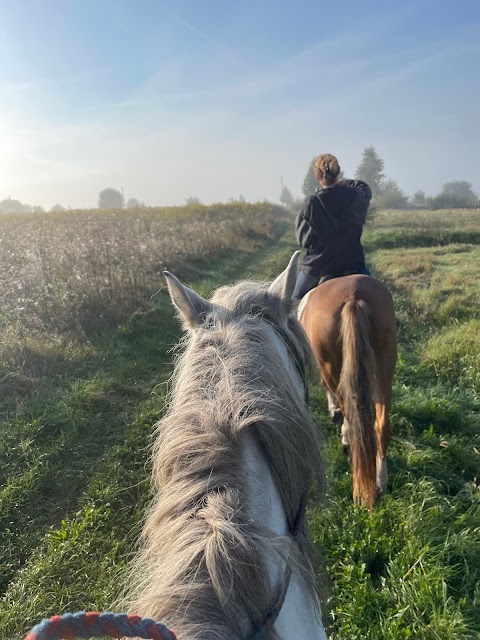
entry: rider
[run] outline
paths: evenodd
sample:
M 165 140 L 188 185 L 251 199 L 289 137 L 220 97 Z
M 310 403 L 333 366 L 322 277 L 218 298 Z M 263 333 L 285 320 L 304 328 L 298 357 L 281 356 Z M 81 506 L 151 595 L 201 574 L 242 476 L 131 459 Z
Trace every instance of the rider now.
M 298 300 L 320 283 L 333 277 L 354 274 L 371 274 L 365 264 L 361 239 L 362 231 L 372 194 L 370 187 L 365 183 L 358 180 L 339 179 L 340 169 L 337 158 L 330 154 L 324 154 L 317 157 L 313 169 L 320 186 L 313 195 L 306 198 L 296 220 L 296 236 L 299 243 L 306 250 L 301 269 L 298 275 L 293 297 Z

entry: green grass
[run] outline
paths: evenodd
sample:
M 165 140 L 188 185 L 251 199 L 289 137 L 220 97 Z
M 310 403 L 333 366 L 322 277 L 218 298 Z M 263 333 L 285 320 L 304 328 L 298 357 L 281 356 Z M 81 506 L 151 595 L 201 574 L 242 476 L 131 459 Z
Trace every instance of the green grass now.
M 438 211 L 420 210 L 396 210 L 380 211 L 370 215 L 367 224 L 367 232 L 364 238 L 366 248 L 372 251 L 376 249 L 394 249 L 410 247 L 424 247 L 443 246 L 455 243 L 480 243 L 480 231 L 478 223 L 479 210 L 464 209 L 462 210 L 442 210 Z
M 393 440 L 388 452 L 389 492 L 373 514 L 352 505 L 350 467 L 341 450 L 339 434 L 328 418 L 325 398 L 317 385 L 312 389 L 311 406 L 319 423 L 327 469 L 327 494 L 321 504 L 312 505 L 308 514 L 312 533 L 328 578 L 325 585 L 324 620 L 331 638 L 337 640 L 374 639 L 467 640 L 480 637 L 480 492 L 475 478 L 480 477 L 478 265 L 479 212 L 461 212 L 379 213 L 365 235 L 369 262 L 376 274 L 386 280 L 394 293 L 399 327 L 399 357 L 394 389 Z M 2 380 L 0 451 L 0 638 L 18 638 L 41 617 L 65 611 L 111 608 L 120 586 L 122 570 L 132 553 L 150 495 L 148 451 L 152 426 L 163 410 L 172 358 L 171 349 L 181 334 L 164 289 L 150 303 L 123 322 L 79 342 L 68 334 L 52 334 L 43 346 L 33 333 L 24 335 L 22 343 L 35 367 L 27 372 L 10 367 Z M 198 261 L 199 275 L 189 277 L 189 284 L 205 295 L 218 285 L 245 277 L 271 279 L 285 266 L 296 244 L 290 231 L 279 240 L 266 240 L 255 250 L 222 252 L 212 262 Z M 464 243 L 445 241 L 458 231 L 469 234 Z M 406 242 L 417 233 L 429 238 L 429 243 Z
M 467 321 L 450 326 L 433 336 L 427 343 L 421 353 L 421 363 L 432 370 L 435 375 L 452 385 L 470 389 L 480 395 L 480 320 L 475 318 Z
M 333 639 L 369 638 L 467 639 L 480 637 L 480 495 L 476 479 L 480 474 L 480 430 L 478 386 L 479 341 L 478 334 L 479 293 L 478 274 L 480 250 L 476 242 L 480 221 L 478 214 L 466 214 L 474 229 L 462 244 L 437 242 L 440 231 L 448 236 L 460 223 L 454 218 L 438 220 L 442 211 L 429 220 L 427 211 L 418 223 L 430 246 L 418 248 L 418 238 L 408 246 L 405 239 L 418 231 L 409 224 L 411 212 L 399 212 L 390 223 L 386 213 L 376 216 L 380 226 L 366 231 L 366 246 L 378 246 L 368 257 L 375 273 L 385 279 L 394 293 L 399 329 L 399 359 L 394 383 L 393 440 L 388 453 L 390 491 L 373 515 L 351 504 L 349 466 L 341 454 L 335 429 L 328 425 L 327 456 L 329 472 L 329 492 L 325 506 L 311 510 L 314 538 L 325 558 L 331 584 L 327 618 Z M 313 398 L 322 424 L 329 425 L 322 393 Z M 385 243 L 378 241 L 383 232 Z
M 149 310 L 133 313 L 127 323 L 92 340 L 74 366 L 66 368 L 63 376 L 37 380 L 34 392 L 26 396 L 11 389 L 13 398 L 4 400 L 4 418 L 0 435 L 0 550 L 0 590 L 3 594 L 0 606 L 0 638 L 20 637 L 32 623 L 57 611 L 110 608 L 118 589 L 118 575 L 132 552 L 149 496 L 148 452 L 153 424 L 162 413 L 172 364 L 171 348 L 179 341 L 181 331 L 164 287 Z M 261 251 L 231 251 L 213 264 L 200 263 L 195 288 L 206 295 L 221 283 L 258 274 L 258 265 L 263 262 L 265 277 L 273 277 L 290 257 L 290 245 L 281 239 L 264 243 L 265 257 Z

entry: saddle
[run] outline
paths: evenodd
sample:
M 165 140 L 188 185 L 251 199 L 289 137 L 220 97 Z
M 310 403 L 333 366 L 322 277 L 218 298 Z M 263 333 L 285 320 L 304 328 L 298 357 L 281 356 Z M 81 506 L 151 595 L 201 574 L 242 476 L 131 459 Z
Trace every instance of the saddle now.
M 317 286 L 329 280 L 340 277 L 358 274 L 359 275 L 371 275 L 366 268 L 364 269 L 359 269 L 349 270 L 341 273 L 335 274 L 328 274 L 321 277 L 317 285 Z

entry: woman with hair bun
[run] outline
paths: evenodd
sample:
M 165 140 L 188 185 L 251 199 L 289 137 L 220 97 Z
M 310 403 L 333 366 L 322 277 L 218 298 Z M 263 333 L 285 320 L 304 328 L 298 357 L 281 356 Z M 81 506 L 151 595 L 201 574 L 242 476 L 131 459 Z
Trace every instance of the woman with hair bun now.
M 337 158 L 330 154 L 322 154 L 316 158 L 313 169 L 320 186 L 313 195 L 306 198 L 296 220 L 296 236 L 299 243 L 306 251 L 298 277 L 293 295 L 299 301 L 306 293 L 325 280 L 345 275 L 358 274 L 371 275 L 365 263 L 361 237 L 372 193 L 370 188 L 364 181 L 340 179 L 340 168 Z

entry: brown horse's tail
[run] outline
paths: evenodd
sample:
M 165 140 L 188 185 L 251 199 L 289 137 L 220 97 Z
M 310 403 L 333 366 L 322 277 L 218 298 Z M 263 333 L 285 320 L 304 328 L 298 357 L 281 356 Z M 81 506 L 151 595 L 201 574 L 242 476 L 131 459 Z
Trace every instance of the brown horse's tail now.
M 344 414 L 348 424 L 348 436 L 351 452 L 353 471 L 353 496 L 355 502 L 361 502 L 371 509 L 374 507 L 376 495 L 376 441 L 374 429 L 375 416 L 373 400 L 376 383 L 374 354 L 370 342 L 370 322 L 367 304 L 363 300 L 347 302 L 342 310 L 341 321 L 341 337 L 343 348 L 343 361 L 338 389 L 338 396 L 343 406 Z

